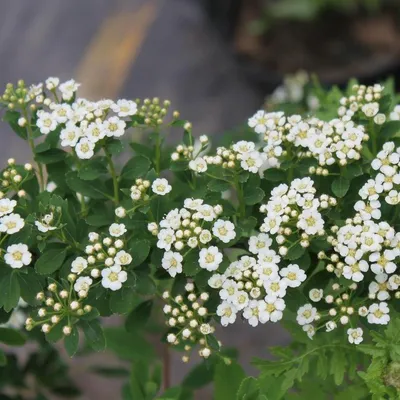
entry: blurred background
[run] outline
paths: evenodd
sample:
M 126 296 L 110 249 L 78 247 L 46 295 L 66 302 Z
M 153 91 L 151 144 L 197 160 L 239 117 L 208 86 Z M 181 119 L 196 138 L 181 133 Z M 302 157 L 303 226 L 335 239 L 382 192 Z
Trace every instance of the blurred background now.
M 0 26 L 0 87 L 23 78 L 28 83 L 37 83 L 52 75 L 65 80 L 72 77 L 83 84 L 79 94 L 90 99 L 111 98 L 140 98 L 156 96 L 170 100 L 183 117 L 193 123 L 195 134 L 215 135 L 238 126 L 264 104 L 265 97 L 279 87 L 287 74 L 294 74 L 301 70 L 318 75 L 324 85 L 343 84 L 353 76 L 368 84 L 391 75 L 396 77 L 400 70 L 400 1 L 380 0 L 70 0 L 1 1 Z M 241 360 L 251 373 L 249 362 L 253 356 L 267 356 L 267 346 L 285 343 L 289 338 L 279 326 L 267 325 L 254 329 L 237 323 L 228 336 L 222 331 L 221 338 L 225 345 L 239 347 Z M 84 394 L 81 399 L 120 399 L 120 380 L 107 380 L 87 371 L 87 365 L 114 363 L 113 355 L 101 354 L 70 361 L 72 378 Z M 11 155 L 21 162 L 28 161 L 30 154 L 24 142 L 1 125 L 0 163 L 4 163 Z M 177 383 L 188 369 L 177 357 L 171 360 L 172 383 Z M 200 392 L 197 399 L 210 399 L 210 392 Z

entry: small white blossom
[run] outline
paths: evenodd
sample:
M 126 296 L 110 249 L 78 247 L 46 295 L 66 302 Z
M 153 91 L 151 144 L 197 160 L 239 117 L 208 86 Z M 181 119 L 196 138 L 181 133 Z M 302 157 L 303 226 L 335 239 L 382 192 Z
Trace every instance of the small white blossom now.
M 172 190 L 172 186 L 168 183 L 167 179 L 163 178 L 158 178 L 160 179 L 156 179 L 152 184 L 152 191 L 156 194 L 163 196 L 167 194 Z
M 6 233 L 10 235 L 18 232 L 23 228 L 25 224 L 24 221 L 19 214 L 15 214 L 13 213 L 4 216 L 0 218 L 0 232 Z
M 13 268 L 18 269 L 30 264 L 32 260 L 32 255 L 29 251 L 27 245 L 23 244 L 15 244 L 7 247 L 7 252 L 4 256 L 4 261 Z
M 127 273 L 121 269 L 121 265 L 115 265 L 109 268 L 106 268 L 101 271 L 102 279 L 101 283 L 104 288 L 108 288 L 114 291 L 121 289 L 122 285 L 127 279 Z
M 355 329 L 349 328 L 347 331 L 349 344 L 350 343 L 353 344 L 360 344 L 363 340 L 363 331 L 361 328 L 357 328 Z
M 199 254 L 199 263 L 200 267 L 209 271 L 215 271 L 221 263 L 223 259 L 223 256 L 216 246 L 210 246 L 212 247 L 202 249 Z
M 80 274 L 87 268 L 88 264 L 86 259 L 82 257 L 78 257 L 72 262 L 71 267 L 71 272 L 72 272 L 79 275 Z
M 235 227 L 233 223 L 232 222 L 219 219 L 214 224 L 212 230 L 213 234 L 224 243 L 228 243 L 236 237 Z
M 127 232 L 126 228 L 124 224 L 120 224 L 114 223 L 109 227 L 109 232 L 111 236 L 115 237 L 119 237 L 123 235 Z

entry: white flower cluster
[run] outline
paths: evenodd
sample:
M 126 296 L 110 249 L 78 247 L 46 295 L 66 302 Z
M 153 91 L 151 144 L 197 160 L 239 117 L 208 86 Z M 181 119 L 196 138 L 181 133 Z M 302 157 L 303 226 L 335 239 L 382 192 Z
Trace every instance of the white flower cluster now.
M 248 120 L 248 125 L 261 135 L 267 144 L 263 151 L 266 156 L 266 169 L 280 166 L 280 155 L 288 155 L 288 151 L 292 152 L 294 156 L 301 158 L 306 157 L 314 157 L 322 167 L 338 164 L 343 166 L 350 162 L 359 159 L 363 142 L 369 139 L 363 126 L 358 126 L 349 118 L 336 118 L 328 122 L 320 120 L 315 117 L 304 119 L 299 115 L 285 116 L 284 112 L 275 112 L 269 113 L 261 110 Z
M 204 358 L 208 358 L 211 354 L 212 350 L 210 343 L 209 335 L 214 334 L 215 328 L 210 323 L 210 317 L 207 309 L 205 305 L 209 298 L 209 294 L 205 292 L 197 294 L 193 283 L 190 282 L 185 285 L 185 296 L 179 295 L 174 297 L 167 291 L 163 293 L 163 298 L 167 303 L 163 309 L 164 313 L 167 318 L 166 324 L 171 328 L 170 332 L 167 336 L 167 340 L 170 344 L 177 345 L 181 342 L 183 342 L 186 354 L 181 358 L 185 362 L 189 361 L 189 353 L 194 345 L 200 344 L 199 355 Z
M 238 261 L 232 262 L 223 274 L 214 274 L 208 281 L 209 286 L 218 290 L 221 302 L 217 309 L 217 315 L 221 317 L 221 325 L 226 326 L 235 322 L 239 312 L 249 324 L 255 328 L 259 323 L 263 324 L 269 321 L 274 322 L 281 320 L 285 306 L 284 298 L 287 288 L 294 288 L 299 286 L 306 280 L 306 274 L 298 265 L 292 264 L 280 269 L 279 264 L 282 258 L 270 247 L 272 240 L 265 232 L 249 238 L 249 250 L 256 256 L 242 256 Z
M 140 179 L 136 179 L 135 184 L 130 188 L 131 196 L 132 200 L 136 201 L 141 200 L 147 201 L 150 197 L 148 193 L 147 194 L 147 189 L 151 187 L 152 192 L 157 195 L 163 196 L 167 194 L 172 190 L 172 186 L 169 184 L 167 179 L 163 178 L 159 178 L 154 180 L 152 184 L 148 180 L 144 180 L 139 178 Z
M 361 112 L 364 117 L 373 118 L 373 121 L 378 125 L 382 125 L 386 120 L 385 114 L 379 112 L 379 100 L 382 98 L 383 86 L 379 84 L 372 85 L 374 86 L 356 85 L 352 87 L 353 94 L 348 97 L 342 97 L 340 100 L 340 106 L 338 110 L 338 114 L 340 117 L 349 119 L 353 117 L 357 112 Z
M 267 204 L 261 205 L 260 211 L 267 214 L 260 228 L 260 232 L 265 232 L 276 236 L 276 241 L 280 247 L 278 252 L 283 256 L 287 254 L 288 248 L 286 245 L 287 240 L 296 230 L 300 235 L 300 245 L 308 248 L 310 236 L 319 235 L 321 236 L 325 234 L 324 225 L 324 221 L 319 210 L 326 209 L 330 206 L 336 206 L 336 199 L 327 195 L 315 196 L 316 191 L 313 180 L 308 177 L 300 179 L 294 179 L 289 186 L 285 184 L 280 184 L 271 191 L 271 196 Z
M 194 145 L 189 145 L 181 144 L 177 146 L 175 151 L 171 154 L 171 158 L 173 162 L 185 161 L 189 161 L 188 167 L 193 171 L 199 173 L 205 172 L 207 169 L 207 164 L 203 156 L 209 147 L 209 139 L 207 135 L 201 135 L 199 139 L 195 141 Z M 191 130 L 191 123 L 186 123 L 184 127 L 187 130 Z
M 215 271 L 221 263 L 223 259 L 223 255 L 216 246 L 209 246 L 211 241 L 217 239 L 224 243 L 228 243 L 236 237 L 235 227 L 232 222 L 217 218 L 224 211 L 220 205 L 213 206 L 206 204 L 200 199 L 191 199 L 189 198 L 184 200 L 184 207 L 180 209 L 173 209 L 161 220 L 159 227 L 154 223 L 150 223 L 148 228 L 152 233 L 156 233 L 158 238 L 157 247 L 165 251 L 162 260 L 162 266 L 173 277 L 182 272 L 183 265 L 182 264 L 183 260 L 182 251 L 200 248 L 199 257 L 198 261 L 201 268 L 211 271 Z
M 376 176 L 368 180 L 359 192 L 361 198 L 368 201 L 368 204 L 363 208 L 368 207 L 374 209 L 377 217 L 371 216 L 374 218 L 380 218 L 380 212 L 378 213 L 380 207 L 379 196 L 385 196 L 386 203 L 393 205 L 398 205 L 400 202 L 400 173 L 399 169 L 400 165 L 400 147 L 397 148 L 393 142 L 386 142 L 381 150 L 371 164 L 372 169 L 377 172 Z
M 122 99 L 115 102 L 111 100 L 102 100 L 95 103 L 82 98 L 74 99 L 79 86 L 75 81 L 71 80 L 61 84 L 58 78 L 49 78 L 46 82 L 46 87 L 50 92 L 48 98 L 42 84 L 32 87 L 28 94 L 28 99 L 34 99 L 48 108 L 46 111 L 42 109 L 37 112 L 37 120 L 36 124 L 40 132 L 46 135 L 60 127 L 61 147 L 73 147 L 78 157 L 82 159 L 90 159 L 94 154 L 94 149 L 97 142 L 107 137 L 121 137 L 127 128 L 127 123 L 123 118 L 129 118 L 137 113 L 137 102 Z M 59 102 L 58 90 L 64 102 Z M 55 95 L 54 100 L 50 99 L 51 94 Z
M 126 233 L 126 229 L 124 224 L 118 224 L 114 223 L 109 228 L 109 236 L 101 238 L 99 234 L 95 232 L 89 233 L 89 240 L 90 244 L 85 247 L 86 257 L 80 256 L 71 263 L 71 269 L 70 280 L 74 282 L 74 289 L 80 298 L 86 297 L 91 286 L 94 280 L 101 278 L 101 285 L 105 288 L 115 291 L 121 289 L 123 284 L 129 278 L 125 269 L 132 261 L 132 257 L 128 252 L 124 250 L 125 242 L 120 237 Z

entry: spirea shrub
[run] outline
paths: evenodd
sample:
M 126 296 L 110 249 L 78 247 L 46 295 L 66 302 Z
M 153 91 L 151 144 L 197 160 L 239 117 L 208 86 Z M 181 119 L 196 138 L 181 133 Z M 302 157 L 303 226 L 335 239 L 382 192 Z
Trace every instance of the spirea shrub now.
M 215 400 L 246 399 L 250 400 L 318 398 L 334 399 L 398 398 L 400 359 L 399 315 L 400 275 L 397 270 L 400 253 L 399 209 L 400 195 L 400 111 L 390 82 L 367 87 L 354 82 L 342 93 L 337 87 L 327 92 L 316 83 L 304 82 L 308 98 L 313 95 L 313 107 L 297 115 L 284 110 L 297 104 L 276 103 L 281 109 L 258 110 L 243 127 L 232 133 L 210 139 L 204 135 L 195 138 L 190 122 L 179 119 L 179 112 L 170 112 L 170 102 L 155 99 L 93 102 L 76 96 L 79 85 L 73 80 L 62 83 L 51 77 L 45 83 L 28 87 L 22 81 L 8 85 L 1 99 L 4 120 L 31 148 L 35 164 L 18 165 L 12 157 L 1 174 L 0 227 L 0 296 L 1 316 L 0 340 L 8 345 L 21 345 L 28 339 L 36 343 L 36 354 L 24 367 L 7 348 L 0 358 L 5 372 L 2 385 L 17 393 L 24 386 L 27 373 L 34 373 L 41 386 L 59 393 L 73 390 L 53 344 L 62 341 L 69 356 L 107 348 L 133 363 L 128 384 L 123 388 L 123 399 L 190 399 L 194 390 L 213 380 Z M 234 336 L 235 325 L 261 326 L 260 335 L 268 337 L 271 323 L 282 323 L 294 340 L 286 346 L 271 349 L 274 360 L 254 359 L 260 377 L 246 377 L 234 354 L 218 337 L 222 329 Z M 165 355 L 162 367 L 147 340 L 150 336 L 181 353 L 183 363 L 193 359 L 199 363 L 179 385 L 169 389 L 169 360 Z M 59 376 L 43 374 L 46 357 L 57 361 Z M 115 314 L 121 315 L 119 327 L 103 327 L 103 318 Z M 126 369 L 105 366 L 97 372 L 125 376 Z M 183 139 L 171 147 L 165 138 L 183 131 Z

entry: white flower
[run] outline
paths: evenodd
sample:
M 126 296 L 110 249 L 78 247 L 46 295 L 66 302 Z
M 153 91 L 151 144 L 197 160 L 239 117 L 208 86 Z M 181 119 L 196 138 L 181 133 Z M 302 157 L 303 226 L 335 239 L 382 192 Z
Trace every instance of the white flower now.
M 78 257 L 72 262 L 71 267 L 71 272 L 75 273 L 79 275 L 80 274 L 87 268 L 88 264 L 86 259 L 82 257 Z
M 363 280 L 364 276 L 363 272 L 367 272 L 369 270 L 369 266 L 367 262 L 364 260 L 360 260 L 362 261 L 356 262 L 351 265 L 345 265 L 343 269 L 343 275 L 346 279 L 350 279 L 354 281 L 355 282 L 360 282 Z
M 379 103 L 375 102 L 371 103 L 368 103 L 363 105 L 362 107 L 362 111 L 366 116 L 371 118 L 375 116 L 379 111 Z
M 314 321 L 317 314 L 317 309 L 310 304 L 306 304 L 298 309 L 297 313 L 297 317 L 296 319 L 299 325 L 304 325 L 312 323 Z
M 19 214 L 17 214 L 11 213 L 13 214 L 6 215 L 0 218 L 0 232 L 6 233 L 10 235 L 18 232 L 23 228 L 25 224 L 23 219 L 21 218 Z
M 74 284 L 74 290 L 79 293 L 80 292 L 86 293 L 89 291 L 90 287 L 90 286 L 93 282 L 93 280 L 89 277 L 85 277 L 79 277 Z
M 94 122 L 90 123 L 85 131 L 86 136 L 90 142 L 95 143 L 104 138 L 106 134 L 103 124 L 100 122 Z
M 268 234 L 262 233 L 258 234 L 260 235 L 255 236 L 251 236 L 249 239 L 249 251 L 254 254 L 258 254 L 260 253 L 267 252 L 272 243 L 272 239 L 270 238 Z
M 369 201 L 368 205 L 364 201 L 360 200 L 359 199 L 354 206 L 355 210 L 360 213 L 362 220 L 378 219 L 378 221 L 381 217 L 381 213 L 380 209 L 381 203 L 377 200 Z
M 184 200 L 184 207 L 190 210 L 193 210 L 197 211 L 199 207 L 203 204 L 203 200 L 202 199 L 198 199 L 188 198 Z
M 121 269 L 121 265 L 115 265 L 109 268 L 106 268 L 101 271 L 102 279 L 101 283 L 103 287 L 108 288 L 114 291 L 121 289 L 122 285 L 127 279 L 127 273 Z
M 216 214 L 214 209 L 215 208 L 210 205 L 204 204 L 200 206 L 199 205 L 198 211 L 195 215 L 200 219 L 202 219 L 208 222 L 209 222 L 213 221 L 216 217 Z
M 180 228 L 181 224 L 181 220 L 182 216 L 177 208 L 172 210 L 164 217 L 164 218 L 160 223 L 160 227 L 165 228 L 170 228 L 176 230 Z
M 182 264 L 183 258 L 181 254 L 177 252 L 168 251 L 164 253 L 164 255 L 162 259 L 162 267 L 167 270 L 170 275 L 171 276 L 175 278 L 176 274 L 182 273 Z
M 260 279 L 265 282 L 270 281 L 274 281 L 278 279 L 279 279 L 278 271 L 278 267 L 276 264 L 270 263 L 261 263 L 256 266 L 256 270 L 259 275 Z
M 122 99 L 121 99 L 117 101 L 117 103 L 111 105 L 111 109 L 116 113 L 117 113 L 119 117 L 123 117 L 135 115 L 137 112 L 137 104 L 133 101 Z
M 66 147 L 68 146 L 75 147 L 78 141 L 83 134 L 81 128 L 77 126 L 72 122 L 68 122 L 65 127 L 61 132 L 60 135 L 61 142 L 61 146 Z
M 43 233 L 57 229 L 57 227 L 56 226 L 52 226 L 51 223 L 53 222 L 54 216 L 53 218 L 53 213 L 49 213 L 51 214 L 47 214 L 39 221 L 35 221 L 35 224 L 39 231 Z
M 208 283 L 209 286 L 215 289 L 218 289 L 222 287 L 224 280 L 225 282 L 226 277 L 223 275 L 218 274 L 214 274 L 209 278 Z
M 388 288 L 391 290 L 397 290 L 400 286 L 400 276 L 396 274 L 393 274 L 389 279 L 388 284 Z
M 204 158 L 200 157 L 198 157 L 195 159 L 190 161 L 188 166 L 189 166 L 190 169 L 198 173 L 202 173 L 206 171 L 207 171 L 207 163 Z
M 243 140 L 236 143 L 232 146 L 233 150 L 237 152 L 242 154 L 250 152 L 255 150 L 255 143 L 253 142 L 245 141 Z
M 203 229 L 199 236 L 199 239 L 202 244 L 206 244 L 210 242 L 212 240 L 212 236 L 210 231 L 206 229 Z
M 259 315 L 265 312 L 266 312 L 266 304 L 264 301 L 260 300 L 251 300 L 243 311 L 243 317 L 247 319 L 249 324 L 254 327 L 256 327 L 261 319 Z M 266 323 L 268 317 L 264 315 L 264 319 Z
M 235 322 L 237 310 L 235 306 L 226 302 L 223 302 L 218 306 L 216 311 L 217 315 L 221 317 L 221 324 L 222 326 L 226 326 Z
M 71 100 L 74 94 L 78 89 L 80 85 L 72 79 L 60 84 L 59 89 L 60 90 L 62 94 L 62 98 L 67 101 Z
M 0 217 L 12 213 L 17 203 L 15 200 L 11 200 L 7 198 L 4 198 L 0 200 Z
M 242 290 L 240 290 L 236 292 L 236 295 L 232 302 L 237 308 L 239 310 L 243 310 L 248 304 L 250 300 L 249 301 L 249 297 L 248 293 Z
M 163 178 L 157 178 L 152 184 L 152 191 L 156 194 L 163 196 L 167 194 L 172 190 L 172 186 L 168 183 L 167 179 Z
M 369 323 L 374 324 L 379 324 L 384 325 L 388 324 L 390 319 L 389 310 L 388 306 L 386 302 L 382 302 L 378 304 L 376 303 L 372 304 L 369 308 L 369 313 L 367 318 Z
M 307 277 L 305 273 L 298 265 L 294 264 L 290 264 L 285 268 L 281 269 L 279 272 L 283 279 L 287 284 L 288 286 L 293 288 L 297 287 L 301 285 L 301 283 L 305 281 Z
M 388 275 L 384 273 L 379 273 L 381 274 L 376 275 L 375 280 L 376 278 L 376 282 L 371 282 L 369 286 L 369 294 L 376 295 L 377 299 L 381 301 L 383 301 L 388 300 L 390 296 L 388 291 L 389 289 Z
M 314 235 L 324 228 L 324 222 L 322 218 L 320 213 L 316 210 L 312 209 L 305 209 L 299 216 L 299 221 L 298 219 L 297 227 L 303 230 L 310 235 Z
M 122 265 L 129 265 L 132 261 L 132 257 L 130 254 L 123 250 L 121 250 L 115 255 L 114 260 L 115 264 Z
M 104 121 L 103 125 L 105 133 L 106 136 L 111 137 L 119 137 L 123 135 L 125 131 L 126 123 L 122 120 L 117 117 L 110 117 L 109 119 Z
M 278 278 L 268 280 L 264 282 L 264 285 L 267 295 L 276 297 L 280 297 L 283 298 L 286 294 L 286 290 L 288 285 L 286 281 L 277 277 Z
M 347 331 L 349 344 L 350 343 L 353 344 L 360 344 L 363 340 L 363 331 L 361 328 L 357 328 L 355 329 L 349 328 Z
M 123 235 L 127 232 L 126 228 L 124 224 L 120 224 L 114 223 L 109 227 L 109 232 L 111 236 L 115 237 L 119 237 Z
M 232 222 L 219 219 L 214 224 L 212 230 L 213 234 L 223 242 L 228 243 L 236 237 L 235 227 L 233 223 Z
M 15 244 L 7 247 L 7 252 L 4 257 L 4 261 L 13 268 L 17 269 L 21 268 L 25 265 L 29 265 L 32 260 L 32 255 L 29 251 L 27 245 L 23 244 Z
M 77 156 L 81 159 L 89 159 L 94 156 L 94 152 L 95 144 L 90 141 L 86 138 L 81 138 L 77 144 L 76 143 L 75 149 Z
M 325 324 L 326 328 L 326 332 L 330 332 L 337 328 L 337 325 L 335 321 L 329 321 Z
M 261 322 L 268 322 L 266 321 L 276 322 L 282 319 L 283 313 L 282 311 L 284 310 L 286 306 L 284 300 L 280 298 L 276 298 L 275 296 L 268 296 L 268 295 L 264 298 L 266 305 L 265 310 L 261 313 L 260 318 Z
M 223 284 L 221 290 L 219 291 L 219 295 L 221 299 L 227 301 L 231 303 L 233 303 L 237 295 L 238 291 L 238 285 L 235 281 L 231 279 L 227 279 Z
M 45 84 L 47 89 L 49 90 L 53 90 L 58 86 L 60 81 L 59 78 L 55 77 L 50 77 L 46 79 Z
M 257 173 L 262 165 L 263 164 L 263 160 L 260 153 L 257 151 L 253 151 L 246 153 L 242 154 L 241 159 L 241 164 L 240 164 L 243 169 L 253 173 Z
M 38 113 L 38 119 L 36 123 L 37 126 L 42 134 L 47 134 L 55 130 L 57 126 L 57 122 L 55 118 L 54 118 L 52 114 L 42 111 Z
M 371 253 L 369 257 L 369 261 L 373 263 L 371 266 L 371 270 L 376 274 L 380 274 L 384 272 L 390 274 L 396 271 L 397 267 L 394 261 L 398 255 L 398 251 L 386 249 L 383 253 L 377 252 Z
M 215 246 L 210 246 L 212 247 L 202 249 L 199 254 L 199 263 L 200 267 L 209 271 L 215 271 L 221 263 L 223 259 L 223 255 L 219 251 L 217 247 Z
M 315 334 L 315 330 L 314 326 L 310 324 L 307 324 L 302 327 L 303 331 L 306 332 L 309 339 L 312 339 Z
M 170 250 L 172 245 L 175 241 L 176 239 L 174 230 L 167 228 L 168 229 L 163 229 L 159 232 L 157 237 L 158 237 L 157 247 L 160 249 L 164 249 L 168 252 Z
M 322 299 L 323 295 L 323 290 L 321 289 L 317 289 L 315 288 L 310 290 L 309 295 L 310 300 L 315 301 L 313 302 L 318 302 Z

